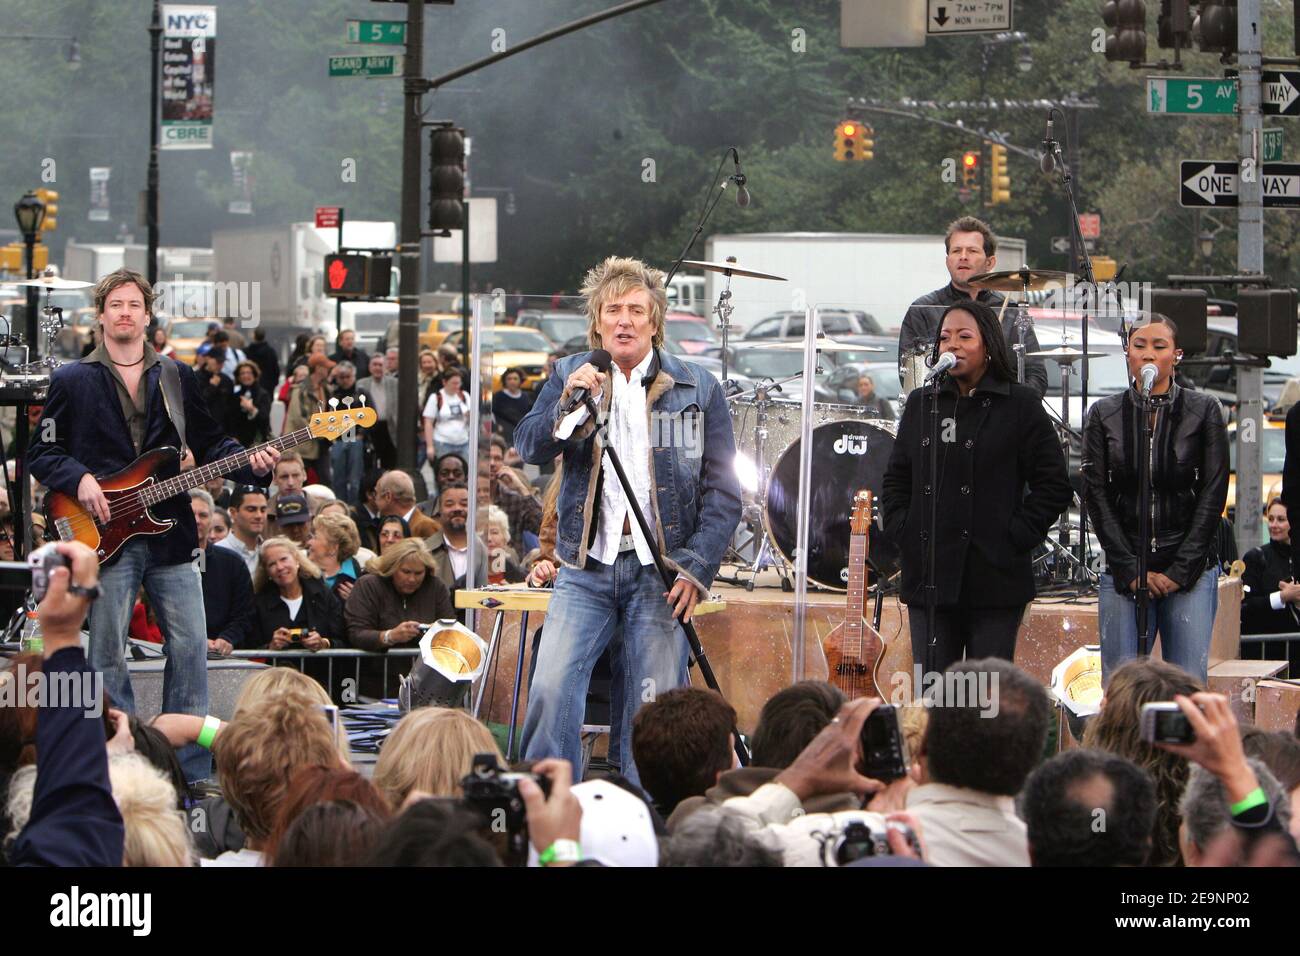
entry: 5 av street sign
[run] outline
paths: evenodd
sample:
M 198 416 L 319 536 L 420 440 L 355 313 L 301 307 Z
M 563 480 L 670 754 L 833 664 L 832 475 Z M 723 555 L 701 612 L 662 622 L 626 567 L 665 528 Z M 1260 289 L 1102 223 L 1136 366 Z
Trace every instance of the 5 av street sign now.
M 1238 162 L 1194 160 L 1185 160 L 1180 163 L 1180 204 L 1184 207 L 1229 207 L 1238 205 L 1239 193 L 1239 167 Z M 1262 166 L 1263 206 L 1268 207 L 1300 208 L 1300 163 L 1269 163 Z
M 1164 77 L 1149 77 L 1147 81 L 1147 111 L 1151 113 L 1174 114 L 1196 114 L 1205 115 L 1234 113 L 1237 105 L 1237 83 L 1235 79 Z

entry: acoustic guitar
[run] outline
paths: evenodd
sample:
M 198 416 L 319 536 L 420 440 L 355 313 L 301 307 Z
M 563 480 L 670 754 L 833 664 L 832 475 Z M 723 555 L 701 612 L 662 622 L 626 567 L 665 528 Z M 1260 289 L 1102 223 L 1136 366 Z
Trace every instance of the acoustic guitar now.
M 110 475 L 96 477 L 109 504 L 110 520 L 105 524 L 84 508 L 76 497 L 53 491 L 47 494 L 45 506 L 48 527 L 53 528 L 61 541 L 79 541 L 94 550 L 103 565 L 113 560 L 127 542 L 138 536 L 164 534 L 176 524 L 172 518 L 160 522 L 150 511 L 150 507 L 246 466 L 252 454 L 269 448 L 290 449 L 316 438 L 334 441 L 355 427 L 369 428 L 378 420 L 374 409 L 360 405 L 352 407 L 348 398 L 342 407 L 333 404 L 330 410 L 313 415 L 306 427 L 209 464 L 178 473 L 180 453 L 170 446 L 148 451 L 126 467 Z
M 885 647 L 879 633 L 865 620 L 864 607 L 869 528 L 872 520 L 872 492 L 862 489 L 855 496 L 850 523 L 851 531 L 845 620 L 834 628 L 824 642 L 830 682 L 840 689 L 848 699 L 883 696 L 879 686 L 878 671 Z

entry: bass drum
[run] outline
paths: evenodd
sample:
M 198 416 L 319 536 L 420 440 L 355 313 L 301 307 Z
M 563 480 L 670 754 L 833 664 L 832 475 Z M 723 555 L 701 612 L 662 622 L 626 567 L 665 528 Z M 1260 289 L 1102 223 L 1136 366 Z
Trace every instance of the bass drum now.
M 884 474 L 894 445 L 896 429 L 891 421 L 829 421 L 813 428 L 812 443 L 808 578 L 819 586 L 839 591 L 846 590 L 849 570 L 850 520 L 856 491 L 870 489 L 876 502 L 880 501 Z M 798 487 L 801 439 L 797 439 L 780 455 L 772 472 L 763 517 L 768 533 L 781 556 L 793 567 L 792 556 L 796 548 Z M 869 561 L 887 577 L 897 571 L 898 551 L 884 536 L 878 521 L 873 520 L 869 543 Z

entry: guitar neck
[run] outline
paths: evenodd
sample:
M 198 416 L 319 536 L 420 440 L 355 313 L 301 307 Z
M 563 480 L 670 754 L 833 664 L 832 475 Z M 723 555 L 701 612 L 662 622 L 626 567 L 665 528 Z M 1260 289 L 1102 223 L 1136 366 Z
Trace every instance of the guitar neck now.
M 273 448 L 281 451 L 293 448 L 312 439 L 310 428 L 303 428 L 250 448 L 244 449 L 235 454 L 211 463 L 181 473 L 175 477 L 158 482 L 142 493 L 147 503 L 152 504 L 187 492 L 193 488 L 200 487 L 208 481 L 228 474 L 248 465 L 251 456 L 258 452 Z
M 846 656 L 851 650 L 854 656 L 861 656 L 864 622 L 867 534 L 852 534 L 850 540 L 848 591 L 845 622 L 845 640 L 844 645 Z

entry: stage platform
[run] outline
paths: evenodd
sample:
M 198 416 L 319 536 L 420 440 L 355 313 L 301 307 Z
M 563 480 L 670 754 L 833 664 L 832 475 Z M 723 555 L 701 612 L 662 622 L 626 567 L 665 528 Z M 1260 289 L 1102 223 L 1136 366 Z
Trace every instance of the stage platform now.
M 696 618 L 697 631 L 725 698 L 736 708 L 741 729 L 752 730 L 764 702 L 795 679 L 793 653 L 794 595 L 777 587 L 759 587 L 752 591 L 722 584 L 713 593 L 725 603 L 725 610 Z M 1098 603 L 1095 596 L 1074 599 L 1043 598 L 1035 601 L 1025 619 L 1017 644 L 1016 663 L 1047 685 L 1054 666 L 1080 646 L 1098 643 Z M 886 647 L 879 673 L 881 689 L 887 699 L 896 694 L 910 700 L 914 672 L 906 608 L 893 599 L 885 599 L 879 631 Z M 518 649 L 520 612 L 506 611 L 495 666 L 488 677 L 481 717 L 494 722 L 508 723 Z M 803 678 L 825 679 L 828 671 L 820 643 L 844 617 L 845 594 L 813 591 L 808 597 Z M 1210 658 L 1210 667 L 1238 658 L 1241 585 L 1238 579 L 1222 578 Z M 1260 722 L 1276 726 L 1287 722 L 1286 707 L 1294 723 L 1295 695 L 1274 691 L 1264 697 L 1278 702 L 1278 713 L 1260 714 Z M 496 612 L 479 613 L 476 630 L 489 640 Z M 519 712 L 521 722 L 526 706 L 526 678 L 530 648 L 525 648 L 525 677 Z M 544 613 L 534 610 L 527 621 L 530 633 L 546 619 Z M 692 682 L 702 687 L 698 669 L 692 669 Z M 1161 654 L 1158 642 L 1153 656 Z

